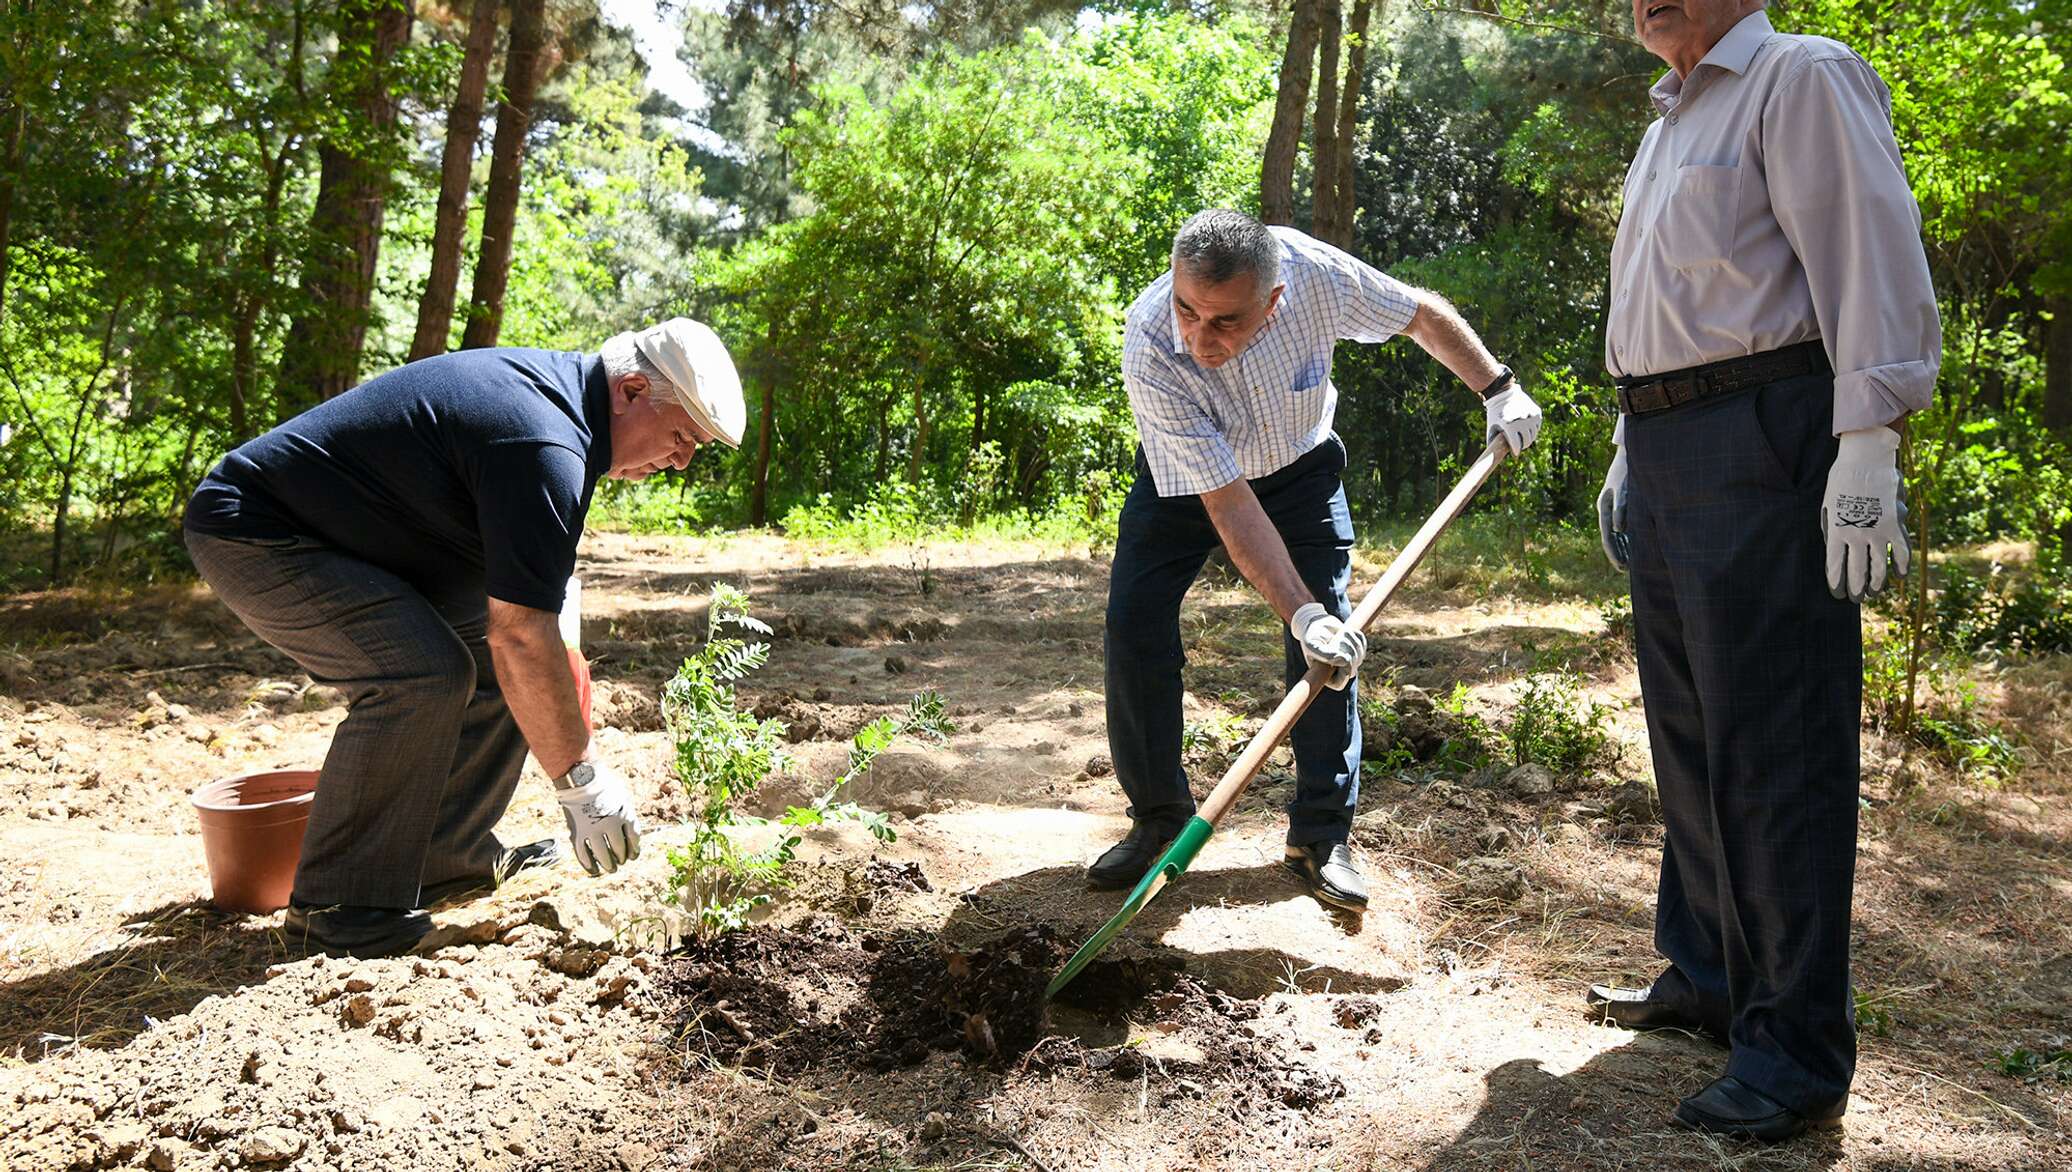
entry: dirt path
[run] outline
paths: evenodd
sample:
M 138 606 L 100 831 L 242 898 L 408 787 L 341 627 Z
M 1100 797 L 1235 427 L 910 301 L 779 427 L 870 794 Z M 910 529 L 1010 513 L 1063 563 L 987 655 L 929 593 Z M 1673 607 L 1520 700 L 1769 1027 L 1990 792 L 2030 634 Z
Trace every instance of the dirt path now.
M 1646 975 L 1659 827 L 1606 777 L 1540 794 L 1426 767 L 1429 784 L 1370 778 L 1355 833 L 1376 897 L 1357 923 L 1329 916 L 1278 870 L 1286 765 L 1265 776 L 1189 873 L 1139 920 L 1080 1004 L 1034 1018 L 1026 991 L 1117 904 L 1082 888 L 1077 870 L 1126 825 L 1105 756 L 1099 676 L 1104 564 L 1027 546 L 830 554 L 763 537 L 690 540 L 595 535 L 585 546 L 585 646 L 599 681 L 600 742 L 636 781 L 653 822 L 681 814 L 654 696 L 704 628 L 704 594 L 717 579 L 745 588 L 778 632 L 770 664 L 742 693 L 794 727 L 799 768 L 766 791 L 772 807 L 809 796 L 839 769 L 848 733 L 924 688 L 941 692 L 960 728 L 947 745 L 892 750 L 851 796 L 892 815 L 899 841 L 880 849 L 854 827 L 809 836 L 800 887 L 763 926 L 709 951 L 659 952 L 656 901 L 674 827 L 655 832 L 633 872 L 594 882 L 571 870 L 523 877 L 491 897 L 440 912 L 439 946 L 415 957 L 364 963 L 301 957 L 270 920 L 213 913 L 187 791 L 227 772 L 315 765 L 342 708 L 195 589 L 113 600 L 71 594 L 0 598 L 0 1006 L 0 1168 L 1252 1168 L 2042 1168 L 2072 1166 L 2072 1081 L 1989 1070 L 2000 1054 L 2072 1049 L 2072 834 L 2065 665 L 2024 667 L 1996 684 L 1996 701 L 2023 720 L 2039 762 L 2008 792 L 1965 789 L 1944 778 L 1901 792 L 1884 746 L 1868 745 L 1857 952 L 1864 1056 L 1846 1129 L 1770 1152 L 1727 1149 L 1665 1126 L 1668 1107 L 1716 1073 L 1725 1055 L 1701 1040 L 1593 1026 L 1575 1010 L 1582 981 Z M 1632 666 L 1590 603 L 1475 599 L 1465 588 L 1413 593 L 1387 614 L 1369 674 L 1380 702 L 1468 685 L 1474 708 L 1499 717 L 1536 661 L 1574 665 L 1631 747 L 1615 774 L 1646 777 Z M 1256 720 L 1278 697 L 1270 615 L 1228 582 L 1198 585 L 1185 616 L 1198 783 L 1213 779 L 1219 736 Z M 502 831 L 508 842 L 560 833 L 543 782 L 530 777 Z

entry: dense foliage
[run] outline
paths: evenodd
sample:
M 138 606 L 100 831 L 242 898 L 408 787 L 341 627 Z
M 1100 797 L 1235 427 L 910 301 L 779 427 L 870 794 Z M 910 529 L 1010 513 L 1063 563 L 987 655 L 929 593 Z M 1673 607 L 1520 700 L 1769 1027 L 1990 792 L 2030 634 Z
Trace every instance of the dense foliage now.
M 1172 228 L 1202 205 L 1257 206 L 1261 149 L 1273 111 L 1287 6 L 1260 2 L 971 5 L 759 0 L 691 6 L 682 54 L 710 97 L 690 111 L 651 91 L 628 38 L 581 0 L 546 5 L 541 94 L 531 113 L 500 342 L 589 349 L 611 332 L 680 311 L 711 319 L 731 342 L 750 391 L 750 439 L 650 485 L 607 492 L 600 515 L 663 528 L 782 522 L 827 527 L 858 508 L 934 524 L 1015 515 L 1021 527 L 1103 523 L 1126 480 L 1133 432 L 1116 369 L 1120 311 L 1159 270 Z M 403 361 L 426 281 L 442 146 L 468 19 L 464 4 L 417 4 L 407 44 L 377 53 L 363 34 L 377 0 L 10 0 L 0 11 L 0 509 L 8 539 L 0 576 L 16 587 L 62 580 L 89 567 L 135 579 L 182 566 L 173 529 L 186 492 L 220 453 L 309 401 L 287 338 L 328 307 L 304 271 L 328 247 L 315 215 L 328 165 L 350 159 L 387 201 L 365 253 L 374 290 L 358 367 L 363 377 Z M 1379 7 L 1357 80 L 1355 252 L 1456 302 L 1549 410 L 1538 457 L 1506 478 L 1498 501 L 1522 552 L 1544 524 L 1587 525 L 1610 424 L 1601 358 L 1607 262 L 1625 162 L 1650 116 L 1642 91 L 1661 66 L 1631 41 L 1626 6 L 1601 0 Z M 1779 27 L 1834 35 L 1864 52 L 1887 80 L 1944 308 L 1946 348 L 1938 408 L 1915 423 L 1909 448 L 1916 513 L 1939 542 L 2036 542 L 2025 565 L 1957 583 L 1997 615 L 2018 617 L 2066 594 L 2062 534 L 2071 527 L 2072 341 L 2065 2 L 1777 0 Z M 1342 347 L 1337 370 L 1356 510 L 1369 522 L 1417 513 L 1480 438 L 1473 400 L 1413 346 Z M 1950 638 L 1982 646 L 2037 645 L 2044 637 L 1979 619 Z M 477 258 L 491 134 L 479 140 L 464 266 Z M 401 109 L 393 123 L 368 119 L 370 85 Z

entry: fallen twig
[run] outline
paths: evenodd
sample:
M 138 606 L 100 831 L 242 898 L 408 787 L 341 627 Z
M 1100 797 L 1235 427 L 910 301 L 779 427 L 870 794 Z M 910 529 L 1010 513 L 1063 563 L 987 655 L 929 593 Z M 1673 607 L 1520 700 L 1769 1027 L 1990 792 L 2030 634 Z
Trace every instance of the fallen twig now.
M 147 669 L 125 665 L 118 665 L 110 668 L 140 678 L 149 678 L 192 671 L 239 668 L 241 664 L 233 662 L 211 662 L 153 669 Z

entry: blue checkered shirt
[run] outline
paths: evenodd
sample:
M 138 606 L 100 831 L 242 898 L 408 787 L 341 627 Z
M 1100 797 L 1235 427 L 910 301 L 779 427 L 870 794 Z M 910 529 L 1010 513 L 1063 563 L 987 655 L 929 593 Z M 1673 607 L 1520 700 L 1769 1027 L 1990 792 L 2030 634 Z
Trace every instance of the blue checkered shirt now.
M 1174 317 L 1170 271 L 1154 281 L 1127 311 L 1122 363 L 1124 380 L 1147 464 L 1159 496 L 1196 495 L 1226 486 L 1240 478 L 1257 479 L 1290 465 L 1330 436 L 1338 394 L 1329 374 L 1336 341 L 1382 342 L 1403 332 L 1417 309 L 1409 287 L 1338 249 L 1289 227 L 1272 227 L 1281 245 L 1281 281 L 1286 287 L 1271 317 L 1243 351 L 1219 368 L 1203 367 L 1186 350 Z

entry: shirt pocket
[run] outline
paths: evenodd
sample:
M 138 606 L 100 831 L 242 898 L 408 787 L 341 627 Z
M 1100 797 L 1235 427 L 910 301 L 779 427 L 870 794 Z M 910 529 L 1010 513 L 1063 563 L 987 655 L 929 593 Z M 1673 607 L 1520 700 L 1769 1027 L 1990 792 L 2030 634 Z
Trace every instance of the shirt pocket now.
M 1675 269 L 1686 270 L 1727 264 L 1731 259 L 1737 218 L 1740 187 L 1738 166 L 1688 165 L 1677 169 L 1677 187 L 1669 198 L 1655 228 L 1665 261 Z

